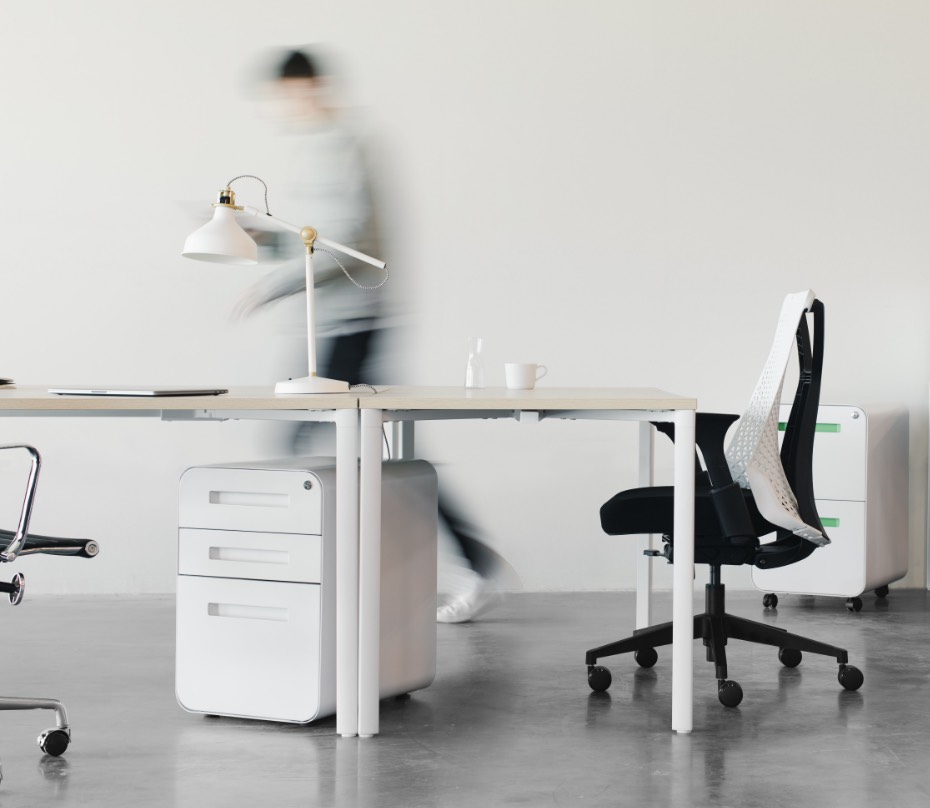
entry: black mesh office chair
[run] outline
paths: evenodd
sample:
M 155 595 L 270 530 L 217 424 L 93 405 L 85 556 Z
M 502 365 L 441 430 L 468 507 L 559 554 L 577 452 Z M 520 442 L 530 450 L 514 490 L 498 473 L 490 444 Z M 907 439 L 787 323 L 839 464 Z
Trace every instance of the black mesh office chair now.
M 695 562 L 710 565 L 710 581 L 706 588 L 706 611 L 694 618 L 694 639 L 703 638 L 707 660 L 715 663 L 719 699 L 725 706 L 736 707 L 744 697 L 739 683 L 728 679 L 725 646 L 730 638 L 778 647 L 778 659 L 789 668 L 799 665 L 804 651 L 834 657 L 839 664 L 838 682 L 847 690 L 857 690 L 863 684 L 863 673 L 849 664 L 846 650 L 789 633 L 785 630 L 725 613 L 725 589 L 720 577 L 722 565 L 753 564 L 761 568 L 775 568 L 801 561 L 828 541 L 813 500 L 812 457 L 823 360 L 824 308 L 811 291 L 786 296 L 771 354 L 751 400 L 725 452 L 724 439 L 737 415 L 697 413 L 696 440 L 704 464 L 697 463 L 695 514 Z M 674 562 L 673 489 L 667 486 L 623 490 L 601 507 L 601 527 L 608 535 L 663 534 L 664 550 L 651 552 Z M 606 691 L 612 680 L 608 669 L 595 663 L 604 657 L 632 652 L 638 665 L 651 668 L 659 658 L 654 648 L 672 643 L 671 622 L 634 631 L 634 636 L 587 651 L 588 683 L 594 691 Z M 796 344 L 800 377 L 779 453 L 778 446 L 778 409 L 785 367 Z M 674 440 L 673 424 L 654 425 Z M 759 539 L 773 533 L 774 540 L 764 544 Z M 808 326 L 808 318 L 813 319 L 813 343 Z
M 0 563 L 12 562 L 19 557 L 38 553 L 92 558 L 98 554 L 99 546 L 94 540 L 49 537 L 29 534 L 28 530 L 41 462 L 40 455 L 34 447 L 23 445 L 4 445 L 0 450 L 22 450 L 30 454 L 31 464 L 19 522 L 16 531 L 0 530 Z M 0 697 L 0 711 L 15 710 L 50 709 L 55 711 L 57 726 L 40 734 L 38 744 L 45 753 L 54 756 L 62 755 L 70 743 L 71 736 L 65 708 L 58 700 L 43 698 Z M 8 593 L 11 604 L 15 606 L 22 602 L 25 592 L 25 580 L 22 573 L 16 573 L 10 583 L 0 582 L 0 592 Z

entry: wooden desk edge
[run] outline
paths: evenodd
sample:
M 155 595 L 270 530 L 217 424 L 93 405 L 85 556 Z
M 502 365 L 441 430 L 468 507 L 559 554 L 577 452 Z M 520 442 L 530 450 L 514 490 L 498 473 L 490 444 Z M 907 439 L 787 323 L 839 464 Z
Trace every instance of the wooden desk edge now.
M 47 387 L 0 387 L 0 411 L 142 411 L 239 410 L 316 410 L 357 409 L 359 396 L 355 392 L 323 396 L 276 395 L 271 388 L 232 388 L 229 393 L 212 396 L 71 396 L 47 393 Z
M 531 391 L 515 391 L 504 388 L 486 388 L 475 390 L 460 388 L 422 388 L 386 387 L 371 395 L 359 395 L 360 409 L 405 410 L 604 410 L 696 410 L 697 400 L 652 388 L 541 388 Z

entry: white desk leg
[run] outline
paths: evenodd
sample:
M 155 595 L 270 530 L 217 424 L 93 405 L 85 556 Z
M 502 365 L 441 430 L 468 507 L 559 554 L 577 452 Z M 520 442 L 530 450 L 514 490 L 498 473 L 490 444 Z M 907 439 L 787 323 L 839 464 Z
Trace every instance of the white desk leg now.
M 337 447 L 336 533 L 337 537 L 336 560 L 337 573 L 336 592 L 336 728 L 338 735 L 352 737 L 358 733 L 358 602 L 359 526 L 359 493 L 358 470 L 359 446 L 359 420 L 358 409 L 336 411 Z
M 359 715 L 358 734 L 364 738 L 379 734 L 380 663 L 380 596 L 381 574 L 381 515 L 382 437 L 383 417 L 380 409 L 361 409 L 360 535 L 359 579 Z
M 674 487 L 674 506 L 673 527 L 675 540 L 673 574 L 673 654 L 672 730 L 682 733 L 690 733 L 693 726 L 693 604 L 694 558 L 695 438 L 695 412 L 690 410 L 675 412 Z
M 637 563 L 636 629 L 642 629 L 652 624 L 652 586 L 653 558 L 646 555 L 644 551 L 654 549 L 653 535 L 649 534 L 640 537 L 639 546 L 640 556 Z M 639 432 L 639 447 L 638 454 L 639 460 L 638 487 L 652 487 L 654 480 L 653 470 L 654 456 L 654 427 L 648 422 L 641 422 Z

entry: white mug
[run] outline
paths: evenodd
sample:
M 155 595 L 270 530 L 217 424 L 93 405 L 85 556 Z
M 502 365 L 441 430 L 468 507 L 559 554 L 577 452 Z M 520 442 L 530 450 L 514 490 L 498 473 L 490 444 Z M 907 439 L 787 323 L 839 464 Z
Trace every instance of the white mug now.
M 532 390 L 535 386 L 536 382 L 545 376 L 548 371 L 545 365 L 533 363 L 505 363 L 505 375 L 507 388 L 517 390 Z

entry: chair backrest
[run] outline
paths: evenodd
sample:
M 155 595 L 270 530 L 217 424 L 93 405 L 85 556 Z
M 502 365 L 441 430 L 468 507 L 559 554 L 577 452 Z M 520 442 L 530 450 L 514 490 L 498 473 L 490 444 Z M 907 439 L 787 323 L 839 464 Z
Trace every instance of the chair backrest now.
M 786 296 L 780 315 L 771 351 L 749 403 L 726 450 L 726 457 L 734 480 L 742 487 L 751 489 L 759 511 L 768 522 L 816 545 L 828 544 L 813 501 L 811 462 L 819 394 L 823 352 L 823 308 L 811 290 Z M 798 352 L 800 366 L 799 381 L 781 452 L 778 446 L 778 413 L 787 361 L 795 346 Z M 815 315 L 815 341 L 812 347 L 806 316 L 809 311 Z

